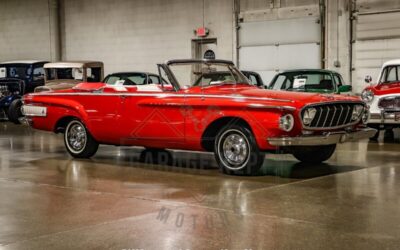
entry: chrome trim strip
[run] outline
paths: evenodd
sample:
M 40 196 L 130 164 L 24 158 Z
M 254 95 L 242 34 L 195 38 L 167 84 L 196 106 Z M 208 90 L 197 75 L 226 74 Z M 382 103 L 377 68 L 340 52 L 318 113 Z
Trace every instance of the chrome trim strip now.
M 334 113 L 333 111 L 332 119 L 329 125 L 329 127 L 332 127 L 334 120 L 337 110 L 336 106 L 332 107 L 334 108 Z
M 255 109 L 277 109 L 282 110 L 295 111 L 296 109 L 295 107 L 289 106 L 281 106 L 265 105 L 261 105 L 263 104 L 259 105 L 249 104 L 247 107 Z
M 316 124 L 318 125 L 322 116 L 323 110 L 323 108 L 322 107 L 318 107 L 320 108 L 319 116 Z M 311 122 L 310 125 L 312 122 L 311 120 Z
M 339 117 L 336 122 L 335 125 L 336 126 L 338 126 L 343 113 L 344 107 L 343 105 L 340 105 L 341 110 L 339 116 Z
M 371 113 L 368 121 L 367 124 L 400 124 L 400 120 L 396 120 L 395 113 L 397 112 L 389 113 L 388 113 L 384 111 L 381 113 Z
M 322 127 L 324 128 L 327 126 L 325 126 L 329 116 L 330 112 L 330 108 L 328 106 L 327 109 L 327 114 L 323 124 Z
M 293 146 L 313 146 L 330 145 L 334 144 L 347 142 L 352 141 L 357 141 L 362 139 L 366 139 L 370 138 L 376 134 L 376 129 L 369 128 L 365 128 L 357 131 L 348 133 L 346 132 L 329 133 L 325 135 L 313 136 L 286 137 L 268 138 L 267 140 L 271 145 L 276 146 L 284 147 Z
M 295 101 L 291 100 L 280 99 L 265 97 L 253 97 L 234 95 L 214 95 L 192 94 L 177 94 L 155 93 L 100 93 L 96 92 L 78 93 L 62 93 L 41 92 L 37 93 L 33 93 L 29 95 L 34 96 L 88 96 L 92 95 L 97 96 L 122 96 L 126 97 L 131 96 L 157 97 L 161 98 L 174 97 L 207 98 L 207 97 L 211 98 L 232 99 L 244 99 L 266 101 L 271 101 L 288 102 L 292 103 Z

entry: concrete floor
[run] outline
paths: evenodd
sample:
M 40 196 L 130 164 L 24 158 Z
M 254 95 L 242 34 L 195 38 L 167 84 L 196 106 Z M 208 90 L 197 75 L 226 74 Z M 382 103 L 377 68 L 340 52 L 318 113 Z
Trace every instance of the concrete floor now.
M 322 249 L 400 249 L 400 171 L 399 142 L 383 143 L 371 143 L 367 141 L 340 145 L 337 152 L 328 163 L 315 166 L 300 165 L 292 156 L 282 155 L 268 156 L 259 177 L 233 177 L 220 174 L 211 155 L 182 152 L 172 152 L 174 166 L 144 163 L 152 160 L 138 148 L 103 146 L 92 160 L 73 160 L 66 154 L 61 136 L 32 130 L 0 121 L 0 250 L 9 249 Z

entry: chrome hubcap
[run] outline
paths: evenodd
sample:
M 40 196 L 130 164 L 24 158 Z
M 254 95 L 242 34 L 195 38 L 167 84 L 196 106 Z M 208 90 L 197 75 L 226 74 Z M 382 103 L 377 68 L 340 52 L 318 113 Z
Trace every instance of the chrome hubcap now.
M 248 145 L 246 139 L 242 136 L 238 134 L 231 134 L 226 137 L 223 143 L 223 153 L 225 158 L 228 163 L 236 166 L 241 165 L 246 161 L 249 153 L 249 150 Z
M 81 124 L 77 123 L 71 126 L 67 134 L 67 137 L 68 143 L 73 150 L 76 151 L 81 151 L 85 146 L 87 138 L 85 129 Z

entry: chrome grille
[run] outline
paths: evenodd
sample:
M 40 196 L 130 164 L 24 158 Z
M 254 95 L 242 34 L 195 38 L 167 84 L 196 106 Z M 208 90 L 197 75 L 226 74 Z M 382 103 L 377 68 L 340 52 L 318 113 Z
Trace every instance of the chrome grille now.
M 313 119 L 309 125 L 303 124 L 304 128 L 313 129 L 331 129 L 345 127 L 355 122 L 351 120 L 354 106 L 360 103 L 337 103 L 333 104 L 323 104 L 311 106 L 306 108 L 301 111 L 301 117 L 303 122 L 303 117 L 306 110 L 310 108 L 316 108 L 316 113 Z
M 386 97 L 379 100 L 378 107 L 382 109 L 394 110 L 399 109 L 400 109 L 400 96 L 394 96 L 392 97 Z

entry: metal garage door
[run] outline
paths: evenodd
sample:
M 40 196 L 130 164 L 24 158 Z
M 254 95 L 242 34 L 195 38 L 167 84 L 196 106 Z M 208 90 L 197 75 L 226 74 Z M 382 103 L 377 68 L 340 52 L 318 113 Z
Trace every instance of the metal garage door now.
M 366 75 L 371 75 L 374 82 L 376 81 L 381 67 L 384 62 L 392 59 L 396 59 L 400 58 L 400 10 L 395 11 L 364 12 L 358 11 L 353 22 L 354 28 L 355 43 L 353 45 L 353 66 L 352 81 L 355 92 L 360 93 L 365 86 L 364 79 Z
M 308 68 L 321 68 L 321 50 L 320 46 L 321 30 L 319 18 L 312 17 L 310 18 L 302 18 L 279 20 L 244 22 L 240 24 L 239 35 L 239 67 L 244 70 L 251 70 L 259 73 L 267 85 L 277 72 L 289 69 Z

